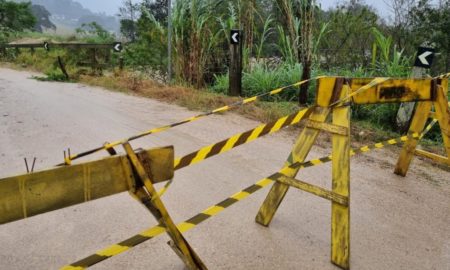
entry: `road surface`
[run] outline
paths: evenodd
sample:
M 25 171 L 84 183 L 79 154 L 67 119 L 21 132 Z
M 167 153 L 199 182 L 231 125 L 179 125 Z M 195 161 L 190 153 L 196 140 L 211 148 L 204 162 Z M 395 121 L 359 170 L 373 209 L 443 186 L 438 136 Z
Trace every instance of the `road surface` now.
M 37 158 L 36 169 L 44 169 L 63 161 L 62 150 L 70 147 L 73 153 L 89 149 L 109 141 L 124 138 L 144 130 L 173 122 L 199 113 L 152 100 L 77 84 L 41 82 L 31 79 L 31 73 L 0 69 L 0 178 L 26 171 L 22 158 Z M 450 269 L 450 173 L 434 166 L 430 163 L 415 159 L 407 178 L 402 178 L 392 173 L 399 148 L 372 153 L 352 159 L 351 210 L 351 269 Z M 330 263 L 330 202 L 297 190 L 290 190 L 269 228 L 262 227 L 253 221 L 268 188 L 231 207 L 185 234 L 187 238 L 209 269 L 339 269 Z M 104 247 L 122 240 L 156 224 L 152 216 L 125 193 L 96 201 L 0 226 L 0 269 L 54 269 L 82 258 Z M 176 172 L 175 182 L 163 199 L 177 224 L 278 170 L 288 155 L 296 134 L 296 130 L 288 130 L 261 139 L 225 154 Z M 177 156 L 183 155 L 232 135 L 255 127 L 259 123 L 231 113 L 211 117 L 133 142 L 133 147 L 175 146 Z M 92 269 L 184 269 L 183 264 L 167 245 L 168 237 L 165 235 L 149 241 L 128 252 L 97 265 Z M 301 171 L 298 178 L 329 188 L 331 172 L 329 164 Z M 329 153 L 328 149 L 316 147 L 310 157 L 318 157 Z M 105 156 L 105 152 L 89 158 Z

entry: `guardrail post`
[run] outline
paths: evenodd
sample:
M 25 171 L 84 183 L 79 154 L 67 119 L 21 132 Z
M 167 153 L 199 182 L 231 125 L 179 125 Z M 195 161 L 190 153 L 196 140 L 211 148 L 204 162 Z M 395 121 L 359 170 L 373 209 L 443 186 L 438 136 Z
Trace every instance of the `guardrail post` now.
M 243 44 L 242 40 L 243 32 L 242 30 L 232 30 L 230 36 L 230 57 L 229 80 L 229 96 L 241 96 L 242 92 L 242 62 Z
M 61 70 L 65 76 L 66 80 L 69 80 L 70 78 L 66 70 L 65 66 L 61 57 L 59 56 L 57 57 L 59 66 Z
M 123 56 L 120 56 L 119 59 L 119 70 L 122 71 L 123 71 L 124 67 L 124 60 Z

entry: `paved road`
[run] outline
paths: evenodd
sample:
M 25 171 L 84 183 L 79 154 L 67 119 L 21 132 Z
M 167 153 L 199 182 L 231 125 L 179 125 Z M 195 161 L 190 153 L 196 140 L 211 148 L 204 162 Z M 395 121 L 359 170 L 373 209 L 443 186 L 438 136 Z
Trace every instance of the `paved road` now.
M 62 161 L 62 150 L 68 147 L 77 152 L 145 130 L 196 114 L 183 108 L 155 101 L 77 84 L 38 82 L 30 78 L 31 73 L 0 69 L 0 177 L 24 172 L 23 157 L 38 157 L 37 169 L 44 169 Z M 391 150 L 354 158 L 352 164 L 352 206 L 351 262 L 353 269 L 450 269 L 450 173 L 439 169 L 428 163 L 416 159 L 409 174 L 405 179 L 392 174 L 395 155 Z M 254 217 L 268 190 L 263 190 L 187 233 L 186 237 L 210 269 L 338 269 L 330 263 L 330 202 L 296 190 L 290 190 L 269 229 L 254 223 Z M 122 240 L 155 224 L 153 218 L 126 193 L 104 199 L 0 226 L 0 269 L 53 269 L 82 258 L 99 249 Z M 289 152 L 295 137 L 294 131 L 288 130 L 241 147 L 231 152 L 177 172 L 176 181 L 163 199 L 175 220 L 179 223 L 279 169 Z M 209 118 L 136 141 L 132 146 L 145 148 L 174 144 L 178 156 L 253 127 L 258 123 L 233 114 L 226 114 Z M 101 264 L 92 269 L 184 269 L 183 264 L 167 245 L 168 236 L 162 236 Z M 300 178 L 325 187 L 330 187 L 330 165 L 301 171 Z M 311 157 L 317 157 L 327 153 L 326 149 L 316 147 Z

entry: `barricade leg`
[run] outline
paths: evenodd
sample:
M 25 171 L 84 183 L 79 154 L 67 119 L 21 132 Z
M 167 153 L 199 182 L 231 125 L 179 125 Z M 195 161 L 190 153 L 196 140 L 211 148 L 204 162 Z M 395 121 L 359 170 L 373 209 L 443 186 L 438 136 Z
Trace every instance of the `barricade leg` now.
M 411 162 L 415 153 L 416 148 L 419 140 L 418 138 L 411 138 L 407 141 L 406 141 L 401 151 L 395 170 L 395 174 L 402 176 L 406 176 L 408 170 Z M 419 102 L 418 104 L 408 132 L 410 134 L 415 134 L 413 133 L 421 134 L 425 127 L 432 106 L 432 102 Z
M 332 191 L 335 193 L 345 197 L 350 201 L 350 128 L 350 106 L 344 106 L 333 109 L 333 124 L 339 126 L 347 128 L 348 132 L 347 135 L 333 134 L 332 139 Z M 340 204 L 332 200 L 331 229 L 331 261 L 338 266 L 344 269 L 349 269 L 350 243 L 350 202 L 346 205 Z
M 123 146 L 143 186 L 136 184 L 136 189 L 132 192 L 134 197 L 140 201 L 154 216 L 158 221 L 161 226 L 165 227 L 168 234 L 172 240 L 169 244 L 190 270 L 200 270 L 207 269 L 195 252 L 188 243 L 176 226 L 165 207 L 152 183 L 150 178 L 129 143 L 125 143 Z
M 320 134 L 320 130 L 306 127 L 297 140 L 287 162 L 286 161 L 285 168 L 281 171 L 286 176 L 294 178 L 297 174 L 300 168 L 295 169 L 287 168 L 290 165 L 297 162 L 303 162 L 306 158 L 318 136 Z M 289 188 L 289 185 L 279 182 L 275 182 L 261 207 L 256 217 L 256 222 L 264 226 L 269 226 L 278 208 L 285 196 Z M 315 107 L 309 118 L 309 120 L 322 123 L 325 122 L 330 112 L 328 108 Z
M 445 83 L 438 91 L 437 95 L 437 99 L 434 103 L 435 113 L 436 111 L 436 117 L 438 120 L 441 131 L 442 136 L 445 150 L 447 155 L 446 158 L 446 163 L 450 166 L 450 109 L 449 104 L 447 98 L 447 91 L 448 87 Z

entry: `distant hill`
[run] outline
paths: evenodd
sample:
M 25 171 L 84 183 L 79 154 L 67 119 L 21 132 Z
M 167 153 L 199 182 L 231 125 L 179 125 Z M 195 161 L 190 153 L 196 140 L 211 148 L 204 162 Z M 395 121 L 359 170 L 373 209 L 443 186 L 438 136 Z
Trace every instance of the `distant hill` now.
M 51 14 L 51 20 L 56 26 L 61 25 L 70 28 L 74 29 L 81 26 L 81 24 L 85 23 L 89 23 L 95 21 L 106 29 L 110 31 L 118 32 L 120 27 L 119 20 L 115 17 L 100 13 L 94 13 L 88 9 L 83 7 L 80 3 L 74 0 L 31 0 L 32 4 L 44 6 Z M 12 0 L 18 2 L 29 2 L 30 0 Z

